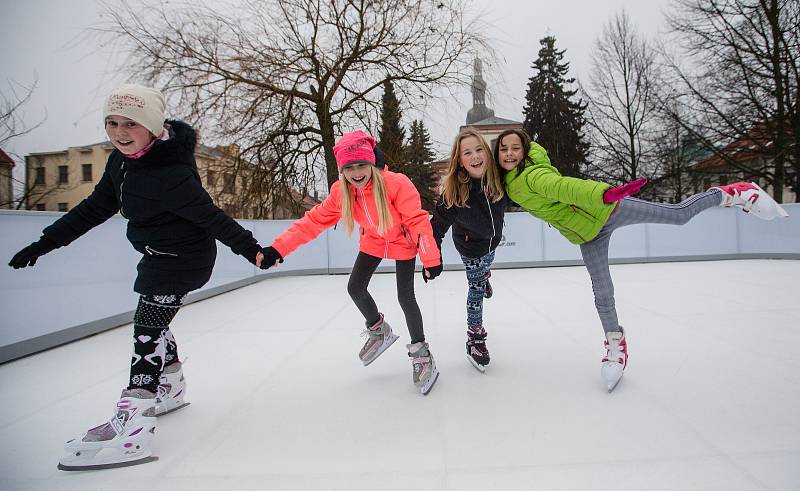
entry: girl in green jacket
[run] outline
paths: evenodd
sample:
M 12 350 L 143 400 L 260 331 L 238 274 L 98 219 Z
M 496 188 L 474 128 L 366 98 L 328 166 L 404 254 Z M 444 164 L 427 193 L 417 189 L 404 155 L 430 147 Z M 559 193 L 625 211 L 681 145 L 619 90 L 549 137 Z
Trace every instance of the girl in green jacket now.
M 628 197 L 638 192 L 647 180 L 640 179 L 620 187 L 614 187 L 605 183 L 562 176 L 550 162 L 545 149 L 533 141 L 522 130 L 507 130 L 498 135 L 494 149 L 494 158 L 505 173 L 504 182 L 508 196 L 531 214 L 543 220 L 558 230 L 572 243 L 580 246 L 582 257 L 591 278 L 596 307 L 606 335 L 605 345 L 607 353 L 602 362 L 601 373 L 610 392 L 617 385 L 627 364 L 627 347 L 624 330 L 618 323 L 614 297 L 614 290 L 608 263 L 608 248 L 613 231 L 623 226 L 641 223 L 660 223 L 682 225 L 704 210 L 716 206 L 739 206 L 745 211 L 767 220 L 788 215 L 769 195 L 754 183 L 739 182 L 725 186 L 716 187 L 690 197 L 678 204 L 655 203 Z

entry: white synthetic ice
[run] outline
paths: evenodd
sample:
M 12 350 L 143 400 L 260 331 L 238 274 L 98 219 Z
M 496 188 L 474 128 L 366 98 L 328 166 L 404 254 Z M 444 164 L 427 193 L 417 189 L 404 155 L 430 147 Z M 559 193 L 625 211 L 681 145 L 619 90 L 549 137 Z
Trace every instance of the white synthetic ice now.
M 364 368 L 358 358 L 363 320 L 346 293 L 347 275 L 275 278 L 185 307 L 172 324 L 181 354 L 193 360 L 185 369 L 192 405 L 161 419 L 152 448 L 160 460 L 135 467 L 84 473 L 64 473 L 55 469 L 65 440 L 104 419 L 126 380 L 130 351 L 130 325 L 0 366 L 0 489 L 7 490 L 262 490 L 582 490 L 593 489 L 650 490 L 796 490 L 800 477 L 800 301 L 800 261 L 741 260 L 612 266 L 620 321 L 625 326 L 630 356 L 624 379 L 610 395 L 599 374 L 604 335 L 595 311 L 588 275 L 583 267 L 493 270 L 494 297 L 485 301 L 485 326 L 491 337 L 492 368 L 482 375 L 464 362 L 466 282 L 462 271 L 448 271 L 426 285 L 418 276 L 417 291 L 429 342 L 441 375 L 430 395 L 422 398 L 410 380 L 408 355 L 394 345 L 375 364 Z M 391 273 L 375 276 L 370 290 L 404 344 L 409 341 Z

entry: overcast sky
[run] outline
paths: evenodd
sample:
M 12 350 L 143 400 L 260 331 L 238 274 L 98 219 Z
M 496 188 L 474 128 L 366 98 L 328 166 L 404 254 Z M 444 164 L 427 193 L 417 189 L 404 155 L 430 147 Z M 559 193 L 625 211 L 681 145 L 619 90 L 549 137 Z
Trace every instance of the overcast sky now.
M 127 74 L 116 74 L 122 54 L 109 52 L 98 46 L 97 36 L 86 36 L 87 28 L 100 22 L 98 4 L 77 0 L 3 0 L 0 12 L 0 74 L 0 91 L 8 98 L 10 83 L 28 84 L 38 76 L 38 87 L 24 111 L 25 120 L 31 125 L 46 117 L 45 122 L 31 133 L 13 140 L 5 150 L 21 155 L 93 143 L 105 139 L 101 118 L 102 102 L 111 88 L 127 80 Z M 549 34 L 556 37 L 558 49 L 566 49 L 565 59 L 570 63 L 571 75 L 580 79 L 588 76 L 592 48 L 603 27 L 616 12 L 624 8 L 642 33 L 656 33 L 663 29 L 663 12 L 669 5 L 669 0 L 474 0 L 473 10 L 484 12 L 483 20 L 491 28 L 489 34 L 502 57 L 497 66 L 491 68 L 488 103 L 499 117 L 521 121 L 527 81 L 533 74 L 531 65 L 539 50 L 539 39 Z M 423 117 L 440 152 L 446 152 L 459 126 L 463 124 L 471 102 L 469 90 L 463 90 L 457 100 L 432 105 L 422 114 L 407 114 L 405 119 Z

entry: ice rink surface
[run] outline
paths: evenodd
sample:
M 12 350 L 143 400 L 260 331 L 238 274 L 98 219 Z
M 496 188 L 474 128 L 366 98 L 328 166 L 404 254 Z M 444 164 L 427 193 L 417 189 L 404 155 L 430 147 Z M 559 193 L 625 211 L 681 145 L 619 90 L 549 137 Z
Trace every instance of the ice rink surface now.
M 599 374 L 604 336 L 594 308 L 589 278 L 583 266 L 493 270 L 494 297 L 485 302 L 484 319 L 492 361 L 484 375 L 467 362 L 464 347 L 466 283 L 463 271 L 449 271 L 427 285 L 418 276 L 417 291 L 428 340 L 442 375 L 428 396 L 421 396 L 412 385 L 405 323 L 396 300 L 394 274 L 376 274 L 369 290 L 401 339 L 366 369 L 357 359 L 363 320 L 346 293 L 347 275 L 274 278 L 185 307 L 172 323 L 187 377 L 189 407 L 160 418 L 153 446 L 159 461 L 139 466 L 94 472 L 63 472 L 55 469 L 64 441 L 107 419 L 126 380 L 131 346 L 130 325 L 0 366 L 0 488 L 4 490 L 404 490 L 800 490 L 800 262 L 783 259 L 612 265 L 619 317 L 627 333 L 630 359 L 626 375 L 613 393 L 608 394 Z M 37 308 L 47 308 L 47 299 L 40 299 Z

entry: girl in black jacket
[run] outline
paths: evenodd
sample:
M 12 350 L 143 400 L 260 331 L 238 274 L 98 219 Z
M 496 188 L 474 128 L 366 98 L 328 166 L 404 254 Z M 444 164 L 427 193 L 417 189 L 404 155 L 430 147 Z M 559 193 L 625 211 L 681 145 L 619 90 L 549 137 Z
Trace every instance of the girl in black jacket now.
M 136 85 L 123 85 L 112 93 L 104 106 L 104 122 L 109 139 L 116 149 L 110 154 L 104 173 L 91 195 L 43 231 L 41 238 L 16 254 L 9 264 L 15 268 L 33 266 L 39 256 L 66 245 L 119 212 L 128 219 L 127 237 L 135 249 L 142 254 L 134 289 L 140 296 L 134 317 L 133 350 L 129 381 L 111 421 L 90 430 L 82 437 L 66 442 L 67 455 L 60 460 L 59 469 L 74 470 L 132 465 L 152 460 L 149 443 L 155 429 L 155 416 L 184 406 L 185 383 L 174 337 L 168 327 L 179 309 L 186 294 L 201 287 L 209 280 L 216 257 L 215 238 L 258 267 L 264 255 L 251 232 L 243 228 L 216 206 L 202 186 L 195 162 L 196 133 L 188 124 L 178 121 L 164 121 L 164 96 L 157 90 Z
M 458 134 L 453 144 L 448 171 L 444 181 L 444 189 L 435 206 L 432 221 L 434 236 L 441 251 L 441 242 L 448 229 L 452 226 L 452 235 L 455 246 L 465 266 L 468 284 L 467 301 L 467 337 L 466 348 L 469 361 L 480 371 L 484 371 L 491 359 L 485 342 L 487 335 L 483 323 L 483 299 L 491 297 L 492 291 L 489 279 L 491 275 L 490 268 L 494 258 L 495 250 L 501 240 L 507 199 L 500 176 L 488 146 L 482 137 L 475 130 L 465 129 Z

